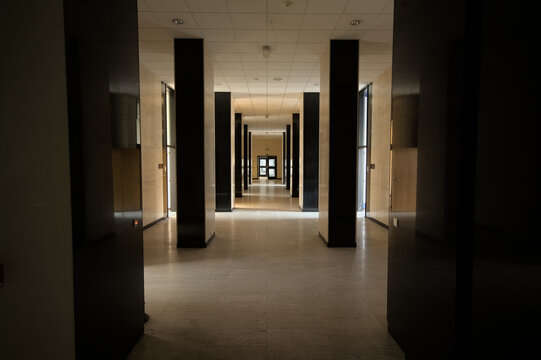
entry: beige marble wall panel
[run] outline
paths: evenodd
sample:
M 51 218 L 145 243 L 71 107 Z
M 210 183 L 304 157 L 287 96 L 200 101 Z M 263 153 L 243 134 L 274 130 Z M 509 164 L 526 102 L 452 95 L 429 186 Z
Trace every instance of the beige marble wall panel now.
M 328 210 L 329 178 L 329 100 L 330 66 L 330 46 L 328 45 L 326 50 L 321 57 L 320 68 L 320 118 L 319 141 L 319 190 L 318 194 L 319 208 L 319 233 L 328 241 Z
M 204 139 L 205 143 L 204 160 L 204 166 L 205 206 L 205 229 L 206 241 L 216 232 L 215 219 L 215 212 L 216 208 L 215 195 L 216 190 L 215 183 L 215 128 L 214 83 L 213 64 L 205 41 L 204 46 L 204 85 L 205 91 L 204 108 Z
M 389 69 L 373 82 L 372 109 L 371 140 L 371 163 L 375 165 L 375 169 L 370 169 L 370 179 L 369 216 L 387 225 L 389 224 L 389 209 L 390 179 L 390 135 L 391 113 L 391 69 Z
M 252 134 L 252 173 L 253 177 L 257 177 L 257 155 L 270 155 L 277 156 L 277 177 L 281 177 L 283 165 L 282 164 L 282 146 L 283 148 L 282 140 L 282 136 L 262 135 L 256 135 Z
M 163 163 L 162 115 L 161 84 L 160 80 L 149 70 L 144 65 L 140 65 L 140 98 L 141 120 L 141 141 L 142 175 L 143 223 L 144 226 L 166 215 L 164 200 L 164 169 L 159 169 L 157 165 Z

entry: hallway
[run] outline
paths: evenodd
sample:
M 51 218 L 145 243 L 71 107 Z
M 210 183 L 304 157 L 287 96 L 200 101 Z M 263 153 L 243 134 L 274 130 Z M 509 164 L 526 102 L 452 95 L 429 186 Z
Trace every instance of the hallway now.
M 250 195 L 236 201 L 240 208 L 231 213 L 216 213 L 216 236 L 207 249 L 176 249 L 176 222 L 172 218 L 147 229 L 144 234 L 146 311 L 150 316 L 143 336 L 131 353 L 130 359 L 401 359 L 403 354 L 386 329 L 387 230 L 371 222 L 358 219 L 358 248 L 327 249 L 317 235 L 318 213 L 299 212 L 297 201 L 286 196 L 284 186 L 262 186 L 253 184 Z M 252 210 L 255 208 L 269 208 L 273 210 Z

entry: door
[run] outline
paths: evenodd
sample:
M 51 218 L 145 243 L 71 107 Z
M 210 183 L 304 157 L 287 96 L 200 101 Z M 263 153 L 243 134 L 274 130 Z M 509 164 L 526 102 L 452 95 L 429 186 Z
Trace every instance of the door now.
M 258 156 L 258 177 L 264 177 L 268 176 L 267 169 L 267 156 Z
M 268 163 L 268 170 L 267 168 L 268 178 L 271 179 L 276 179 L 277 177 L 277 156 L 268 156 L 267 165 Z

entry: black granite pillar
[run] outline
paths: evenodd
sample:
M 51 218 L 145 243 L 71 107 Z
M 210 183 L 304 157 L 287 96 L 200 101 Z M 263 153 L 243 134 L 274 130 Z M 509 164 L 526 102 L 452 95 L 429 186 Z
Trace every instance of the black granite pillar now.
M 177 144 L 177 194 L 178 198 L 177 225 L 178 238 L 177 247 L 205 247 L 212 237 L 207 238 L 206 219 L 206 195 L 205 170 L 205 153 L 206 141 L 214 141 L 214 139 L 205 139 L 205 63 L 203 39 L 174 39 L 175 85 Z M 214 126 L 214 120 L 210 126 Z
M 244 150 L 243 155 L 243 186 L 244 190 L 248 190 L 248 186 L 249 182 L 248 178 L 249 176 L 248 161 L 248 125 L 244 123 L 243 140 L 243 146 Z
M 252 133 L 250 130 L 248 140 L 248 177 L 249 183 L 251 186 L 252 182 L 252 141 L 251 136 L 252 138 Z
M 292 156 L 291 160 L 292 164 L 291 189 L 291 195 L 294 199 L 299 197 L 299 142 L 299 128 L 300 114 L 295 112 L 292 116 Z
M 232 195 L 231 156 L 231 123 L 233 120 L 231 116 L 231 92 L 215 92 L 215 159 L 216 175 L 215 179 L 216 183 L 216 212 L 228 212 L 232 211 L 233 193 Z
M 320 216 L 320 235 L 328 247 L 356 247 L 356 223 L 357 211 L 356 207 L 357 171 L 356 167 L 357 159 L 357 126 L 358 104 L 358 64 L 359 42 L 355 40 L 331 40 L 329 58 L 322 60 L 321 75 L 321 121 L 320 126 L 325 126 L 325 130 L 320 138 L 320 147 L 325 146 L 325 155 L 321 160 L 325 171 L 322 175 L 324 182 L 320 184 L 320 197 L 325 203 L 319 202 Z
M 303 183 L 302 190 L 303 194 L 302 211 L 318 211 L 319 149 L 319 93 L 304 93 L 303 96 L 303 151 Z
M 242 113 L 235 113 L 235 197 L 242 197 Z
M 283 132 L 282 137 L 283 142 L 282 153 L 282 184 L 285 184 L 286 182 L 286 132 Z
M 286 182 L 286 189 L 290 191 L 291 181 L 291 170 L 290 166 L 291 150 L 291 126 L 289 123 L 286 127 L 286 140 L 285 138 L 286 145 L 285 164 L 285 168 L 286 174 L 285 172 Z

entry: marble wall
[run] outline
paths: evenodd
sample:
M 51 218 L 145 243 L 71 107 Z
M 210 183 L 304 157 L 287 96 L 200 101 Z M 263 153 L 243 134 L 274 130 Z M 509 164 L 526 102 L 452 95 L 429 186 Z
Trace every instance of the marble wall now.
M 319 145 L 319 191 L 318 195 L 319 211 L 319 232 L 324 239 L 328 239 L 329 213 L 329 145 L 329 87 L 330 83 L 329 79 L 330 75 L 330 47 L 328 47 L 321 57 L 320 68 L 320 110 Z
M 367 216 L 372 218 L 386 225 L 389 225 L 390 164 L 391 110 L 391 88 L 392 72 L 390 68 L 372 83 L 372 105 L 370 159 L 370 163 L 375 165 L 375 168 L 370 170 L 369 190 L 369 200 Z
M 143 226 L 147 225 L 167 215 L 164 193 L 164 176 L 167 176 L 164 170 L 157 167 L 164 162 L 163 153 L 162 124 L 162 108 L 161 81 L 149 70 L 142 63 L 140 66 L 140 98 L 141 120 L 141 146 L 142 168 L 143 222 Z
M 203 40 L 204 50 L 204 181 L 205 203 L 205 239 L 208 241 L 214 234 L 216 230 L 215 223 L 216 197 L 215 168 L 215 133 L 214 80 L 213 65 L 212 58 L 206 46 L 206 42 Z

